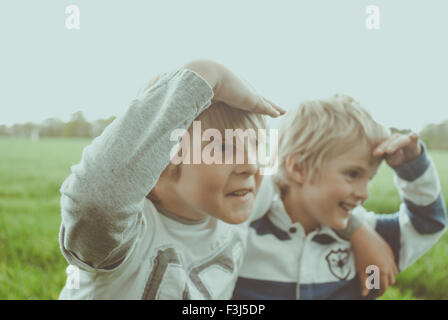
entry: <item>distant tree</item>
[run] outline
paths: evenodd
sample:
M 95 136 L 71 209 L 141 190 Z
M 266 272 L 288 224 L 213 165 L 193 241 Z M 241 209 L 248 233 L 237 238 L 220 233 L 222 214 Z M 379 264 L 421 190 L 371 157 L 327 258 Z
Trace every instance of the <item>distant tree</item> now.
M 20 124 L 14 124 L 10 129 L 11 135 L 14 136 L 27 137 L 31 137 L 33 133 L 39 130 L 39 126 L 31 122 L 26 122 L 28 123 Z
M 6 125 L 0 125 L 0 136 L 8 136 L 10 135 L 10 131 Z
M 83 111 L 79 111 L 72 114 L 70 121 L 66 123 L 63 131 L 63 135 L 66 137 L 91 137 L 91 133 L 92 125 L 87 121 L 82 112 Z
M 95 120 L 93 124 L 92 125 L 92 137 L 96 137 L 100 135 L 109 124 L 113 122 L 116 118 L 115 116 L 112 116 L 107 119 L 101 119 Z
M 73 113 L 68 123 L 56 118 L 49 118 L 45 120 L 40 124 L 29 122 L 21 124 L 15 124 L 10 127 L 4 125 L 0 125 L 0 136 L 14 136 L 30 138 L 36 140 L 40 137 L 75 137 L 92 138 L 100 135 L 108 125 L 114 121 L 116 117 L 112 116 L 106 119 L 100 119 L 96 120 L 92 123 L 88 122 L 81 111 Z
M 400 129 L 393 127 L 391 127 L 390 130 L 392 134 L 397 133 L 403 134 L 407 134 L 411 132 L 411 130 L 409 129 Z
M 425 127 L 420 133 L 420 137 L 425 143 L 428 148 L 433 149 L 443 149 L 448 150 L 448 120 L 438 124 L 430 124 Z
M 54 137 L 59 137 L 63 136 L 65 124 L 62 120 L 55 118 L 50 118 L 45 120 L 44 120 L 40 127 L 40 134 L 41 136 Z

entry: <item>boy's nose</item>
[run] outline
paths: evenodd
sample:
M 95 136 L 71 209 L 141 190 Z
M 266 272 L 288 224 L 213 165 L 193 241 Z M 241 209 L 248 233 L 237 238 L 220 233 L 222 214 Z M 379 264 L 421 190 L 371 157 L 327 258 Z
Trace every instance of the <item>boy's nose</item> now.
M 361 203 L 362 204 L 368 199 L 369 195 L 368 189 L 368 185 L 367 183 L 363 183 L 363 184 L 358 186 L 354 191 L 356 197 Z
M 237 150 L 237 155 L 235 155 L 234 160 L 235 166 L 235 170 L 237 174 L 244 174 L 253 175 L 258 171 L 259 167 L 257 160 L 256 148 L 244 148 L 244 150 Z
M 258 165 L 249 163 L 246 161 L 245 163 L 241 164 L 235 164 L 235 173 L 240 174 L 255 175 L 258 170 Z

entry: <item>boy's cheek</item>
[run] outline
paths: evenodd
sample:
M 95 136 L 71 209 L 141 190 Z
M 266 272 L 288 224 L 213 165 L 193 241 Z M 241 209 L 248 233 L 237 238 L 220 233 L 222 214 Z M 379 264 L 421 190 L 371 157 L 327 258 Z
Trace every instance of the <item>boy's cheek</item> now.
M 261 184 L 263 179 L 263 177 L 260 173 L 260 168 L 255 175 L 255 190 L 254 194 L 257 195 Z

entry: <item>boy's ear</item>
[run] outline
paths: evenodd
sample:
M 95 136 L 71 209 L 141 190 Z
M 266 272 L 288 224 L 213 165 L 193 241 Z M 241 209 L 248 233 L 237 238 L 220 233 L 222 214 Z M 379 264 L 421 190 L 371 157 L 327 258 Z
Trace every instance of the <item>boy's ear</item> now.
M 286 161 L 286 170 L 290 179 L 297 183 L 302 184 L 305 182 L 306 178 L 306 174 L 304 169 L 300 167 L 298 163 L 297 162 L 296 156 L 295 154 L 291 154 L 287 156 Z

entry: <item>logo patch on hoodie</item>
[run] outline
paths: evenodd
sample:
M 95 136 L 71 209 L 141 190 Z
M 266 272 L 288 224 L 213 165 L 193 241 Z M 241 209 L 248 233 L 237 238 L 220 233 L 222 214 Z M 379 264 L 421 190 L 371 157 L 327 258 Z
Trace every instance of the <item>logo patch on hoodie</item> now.
M 333 275 L 337 278 L 341 280 L 345 280 L 348 276 L 350 272 L 349 263 L 349 257 L 350 253 L 348 249 L 339 249 L 337 250 L 332 250 L 327 254 L 326 259 L 330 270 Z

